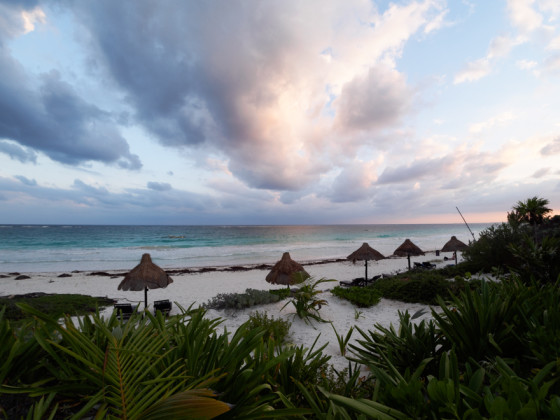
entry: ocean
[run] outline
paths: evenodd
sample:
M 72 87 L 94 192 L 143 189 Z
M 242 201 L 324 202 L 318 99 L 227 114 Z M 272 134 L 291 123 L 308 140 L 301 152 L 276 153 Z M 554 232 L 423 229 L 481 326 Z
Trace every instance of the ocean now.
M 143 253 L 150 253 L 154 262 L 163 268 L 170 269 L 243 265 L 272 264 L 279 260 L 283 252 L 290 252 L 293 259 L 301 263 L 330 259 L 344 258 L 366 242 L 387 257 L 407 238 L 426 251 L 438 250 L 453 236 L 466 243 L 474 239 L 466 224 L 386 224 L 378 225 L 239 226 L 109 226 L 87 225 L 0 225 L 0 273 L 15 272 L 63 272 L 97 270 L 129 270 L 138 264 Z M 492 224 L 469 224 L 475 238 Z

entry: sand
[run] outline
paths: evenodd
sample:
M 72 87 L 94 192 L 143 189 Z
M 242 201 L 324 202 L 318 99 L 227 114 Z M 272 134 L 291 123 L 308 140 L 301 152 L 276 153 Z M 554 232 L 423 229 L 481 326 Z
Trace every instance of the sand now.
M 357 326 L 364 331 L 375 330 L 376 323 L 388 328 L 391 324 L 398 328 L 398 311 L 408 311 L 412 314 L 422 309 L 426 313 L 415 321 L 432 317 L 430 307 L 420 304 L 411 304 L 384 299 L 371 308 L 357 308 L 349 302 L 333 295 L 328 291 L 337 285 L 340 280 L 347 281 L 357 277 L 364 277 L 364 262 L 353 263 L 346 261 L 304 266 L 314 280 L 325 278 L 338 280 L 334 282 L 322 283 L 319 287 L 322 292 L 320 297 L 329 303 L 320 309 L 321 318 L 332 322 L 307 324 L 295 316 L 293 306 L 289 305 L 282 309 L 286 301 L 235 311 L 208 310 L 208 317 L 224 319 L 223 326 L 232 332 L 248 319 L 253 311 L 267 312 L 269 317 L 286 319 L 292 323 L 288 340 L 291 344 L 310 346 L 319 334 L 318 346 L 328 343 L 324 352 L 332 356 L 331 362 L 336 369 L 342 369 L 348 366 L 348 361 L 341 355 L 333 326 L 339 334 L 346 334 L 351 327 Z M 286 287 L 271 285 L 264 280 L 269 270 L 253 269 L 247 271 L 216 271 L 197 273 L 172 274 L 174 282 L 164 289 L 156 289 L 148 291 L 148 302 L 150 306 L 155 300 L 168 299 L 175 303 L 170 314 L 180 313 L 177 303 L 186 308 L 192 304 L 196 306 L 204 304 L 219 293 L 242 293 L 248 288 L 262 290 Z M 123 303 L 140 304 L 144 307 L 144 293 L 120 291 L 116 289 L 122 278 L 122 272 L 106 272 L 114 276 L 91 275 L 91 272 L 68 273 L 71 277 L 59 277 L 60 273 L 28 273 L 29 279 L 18 280 L 12 275 L 0 279 L 0 296 L 6 296 L 36 292 L 53 293 L 70 293 L 109 297 Z M 406 258 L 392 258 L 368 263 L 368 278 L 380 274 L 389 274 L 406 270 L 408 265 Z M 445 253 L 438 257 L 432 252 L 422 257 L 412 257 L 413 262 L 431 261 L 439 267 L 455 262 L 443 260 Z M 113 308 L 105 308 L 102 314 L 108 316 Z M 350 343 L 359 337 L 359 333 L 354 331 Z

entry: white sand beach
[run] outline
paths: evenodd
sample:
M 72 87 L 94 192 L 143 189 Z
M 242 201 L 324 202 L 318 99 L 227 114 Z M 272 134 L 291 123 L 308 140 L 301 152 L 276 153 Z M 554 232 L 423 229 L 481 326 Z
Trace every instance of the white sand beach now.
M 254 307 L 238 311 L 226 311 L 208 310 L 208 316 L 215 318 L 219 317 L 224 319 L 222 326 L 232 331 L 247 320 L 254 311 L 267 312 L 269 317 L 288 319 L 292 324 L 288 341 L 294 344 L 310 346 L 319 334 L 318 346 L 328 343 L 324 352 L 332 356 L 331 362 L 338 370 L 348 366 L 347 360 L 341 356 L 333 325 L 339 334 L 345 334 L 353 326 L 359 326 L 363 331 L 374 330 L 375 323 L 386 327 L 398 324 L 398 311 L 408 310 L 411 314 L 424 308 L 426 312 L 419 320 L 431 317 L 429 306 L 419 304 L 410 304 L 384 299 L 371 308 L 357 308 L 349 302 L 332 295 L 328 290 L 338 285 L 338 281 L 351 279 L 364 276 L 364 262 L 345 262 L 305 265 L 306 270 L 315 280 L 323 278 L 336 279 L 337 282 L 324 283 L 319 286 L 322 291 L 321 298 L 329 303 L 320 310 L 321 317 L 333 323 L 314 323 L 310 326 L 295 316 L 293 306 L 289 305 L 282 309 L 286 301 Z M 254 269 L 247 271 L 213 271 L 200 273 L 172 274 L 173 283 L 164 289 L 156 289 L 148 291 L 148 302 L 150 307 L 155 300 L 168 299 L 175 303 L 170 314 L 179 313 L 178 304 L 186 308 L 192 304 L 196 306 L 206 303 L 212 298 L 220 293 L 243 293 L 247 288 L 262 290 L 285 287 L 266 283 L 265 278 L 269 271 L 260 269 Z M 59 277 L 60 273 L 26 273 L 31 278 L 16 280 L 14 274 L 0 279 L 0 295 L 5 296 L 38 292 L 51 293 L 71 293 L 95 296 L 105 296 L 123 303 L 141 304 L 144 308 L 144 293 L 116 290 L 123 277 L 91 275 L 91 272 L 71 273 L 71 277 Z M 406 270 L 408 266 L 406 258 L 391 258 L 368 264 L 368 278 L 380 274 L 388 274 Z M 444 255 L 451 259 L 451 253 L 438 256 L 431 252 L 421 257 L 413 257 L 412 261 L 418 262 L 429 261 L 440 267 L 455 262 L 450 260 L 444 261 Z M 109 315 L 114 308 L 110 307 L 103 311 L 103 315 Z M 359 336 L 356 331 L 350 341 L 354 341 Z

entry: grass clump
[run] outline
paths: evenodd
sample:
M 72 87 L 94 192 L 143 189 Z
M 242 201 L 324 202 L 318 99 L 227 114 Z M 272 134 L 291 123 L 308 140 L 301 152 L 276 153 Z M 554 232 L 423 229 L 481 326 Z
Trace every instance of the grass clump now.
M 282 319 L 271 317 L 269 319 L 267 312 L 262 312 L 257 311 L 251 314 L 247 323 L 250 331 L 258 328 L 262 328 L 266 331 L 262 338 L 265 341 L 273 340 L 278 346 L 284 343 L 291 327 L 291 322 Z
M 254 306 L 278 302 L 280 298 L 278 295 L 265 290 L 248 289 L 243 293 L 221 293 L 214 297 L 203 306 L 208 309 L 214 309 L 218 310 L 225 309 L 235 309 L 239 310 Z
M 340 298 L 345 299 L 349 301 L 355 305 L 362 308 L 366 307 L 370 307 L 376 304 L 380 301 L 381 297 L 381 292 L 375 289 L 367 287 L 345 287 L 337 286 L 331 290 L 332 294 Z

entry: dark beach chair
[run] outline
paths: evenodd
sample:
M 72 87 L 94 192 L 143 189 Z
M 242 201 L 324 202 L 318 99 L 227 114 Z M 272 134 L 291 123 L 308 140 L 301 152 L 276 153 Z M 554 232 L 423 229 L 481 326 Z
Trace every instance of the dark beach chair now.
M 341 286 L 350 287 L 360 287 L 364 286 L 365 282 L 364 278 L 357 278 L 350 281 L 341 281 L 339 282 Z
M 427 269 L 431 269 L 436 268 L 436 265 L 429 262 L 424 262 L 423 261 L 422 266 Z
M 417 269 L 421 269 L 425 268 L 422 263 L 416 262 L 414 262 L 414 268 Z
M 156 312 L 158 311 L 162 312 L 163 315 L 167 316 L 171 310 L 172 308 L 172 303 L 168 300 L 160 300 L 158 301 L 154 301 L 154 313 L 158 313 Z
M 122 320 L 128 320 L 132 314 L 133 313 L 133 309 L 131 304 L 129 303 L 118 303 L 114 305 L 114 310 L 117 311 L 117 317 Z
M 366 281 L 364 281 L 364 286 L 365 286 L 369 285 L 373 283 L 377 280 L 381 278 L 381 275 L 376 275 Z

